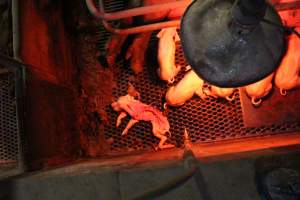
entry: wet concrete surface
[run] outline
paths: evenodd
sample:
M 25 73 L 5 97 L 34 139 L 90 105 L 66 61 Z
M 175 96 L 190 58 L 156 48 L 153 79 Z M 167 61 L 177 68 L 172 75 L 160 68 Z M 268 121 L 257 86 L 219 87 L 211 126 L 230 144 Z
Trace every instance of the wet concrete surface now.
M 174 166 L 162 167 L 152 169 L 142 168 L 136 168 L 115 171 L 108 169 L 104 170 L 95 168 L 91 170 L 79 171 L 73 171 L 70 173 L 66 173 L 67 169 L 57 171 L 54 175 L 48 176 L 27 176 L 20 178 L 2 181 L 0 184 L 0 200 L 63 200 L 67 199 L 78 200 L 84 199 L 93 200 L 128 200 L 175 177 L 186 171 L 186 167 L 182 163 Z M 300 153 L 289 154 L 233 160 L 211 162 L 209 163 L 198 162 L 199 170 L 196 175 L 177 188 L 153 199 L 162 200 L 227 200 L 258 200 L 262 199 L 258 191 L 256 182 L 258 176 L 271 169 L 281 167 L 288 167 L 296 170 L 300 170 Z

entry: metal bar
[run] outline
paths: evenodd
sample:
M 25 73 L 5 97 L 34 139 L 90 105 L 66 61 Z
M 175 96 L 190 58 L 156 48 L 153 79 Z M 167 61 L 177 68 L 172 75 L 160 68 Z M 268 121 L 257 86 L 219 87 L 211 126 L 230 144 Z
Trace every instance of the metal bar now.
M 114 34 L 135 34 L 143 32 L 147 32 L 164 28 L 171 27 L 179 27 L 180 25 L 180 20 L 176 20 L 164 22 L 162 22 L 146 25 L 124 29 L 119 29 L 112 27 L 109 23 L 104 20 L 102 22 L 105 29 L 110 32 Z
M 95 6 L 92 0 L 86 0 L 86 3 L 91 13 L 96 17 L 102 20 L 103 25 L 106 30 L 114 34 L 135 34 L 143 32 L 151 31 L 169 27 L 180 27 L 180 20 L 176 20 L 164 22 L 160 22 L 152 24 L 139 26 L 130 28 L 123 29 L 119 29 L 112 26 L 106 21 L 120 19 L 131 17 L 148 14 L 155 12 L 159 12 L 171 9 L 182 7 L 187 7 L 193 0 L 184 0 L 155 5 L 147 6 L 136 8 L 110 13 L 106 13 L 104 9 L 103 0 L 99 0 L 99 11 Z M 289 9 L 296 9 L 300 8 L 300 1 L 295 1 L 295 2 L 280 4 L 274 4 L 275 9 L 279 11 Z
M 13 50 L 14 58 L 17 60 L 21 61 L 20 56 L 20 37 L 19 20 L 19 0 L 12 0 L 11 6 L 12 20 L 12 24 L 13 42 Z
M 92 15 L 93 15 L 97 18 L 108 21 L 122 19 L 136 16 L 148 14 L 156 12 L 159 12 L 176 8 L 182 7 L 186 7 L 193 1 L 191 0 L 185 0 L 177 1 L 166 3 L 141 7 L 129 9 L 127 10 L 109 13 L 105 13 L 103 6 L 103 1 L 99 0 L 99 9 L 96 8 L 93 2 L 93 0 L 86 0 L 86 3 L 88 8 Z

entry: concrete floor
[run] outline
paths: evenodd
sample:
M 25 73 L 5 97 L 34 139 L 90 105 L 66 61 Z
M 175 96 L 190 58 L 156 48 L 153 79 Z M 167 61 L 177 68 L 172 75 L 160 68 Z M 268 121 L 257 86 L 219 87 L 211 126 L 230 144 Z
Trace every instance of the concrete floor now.
M 58 171 L 50 176 L 28 176 L 12 180 L 2 181 L 0 184 L 0 200 L 95 200 L 124 200 L 131 199 L 146 190 L 154 187 L 180 174 L 185 170 L 183 165 L 177 165 L 172 167 L 151 169 L 141 169 L 121 170 L 114 172 L 110 170 L 99 170 L 95 169 L 68 173 L 64 170 L 60 172 Z M 154 199 L 161 200 L 258 200 L 262 199 L 257 191 L 256 182 L 256 177 L 261 174 L 270 169 L 278 167 L 289 167 L 300 170 L 300 153 L 277 156 L 269 156 L 257 158 L 235 160 L 206 163 L 199 162 L 200 171 L 196 177 L 191 179 L 176 189 Z M 196 184 L 197 180 L 200 184 Z

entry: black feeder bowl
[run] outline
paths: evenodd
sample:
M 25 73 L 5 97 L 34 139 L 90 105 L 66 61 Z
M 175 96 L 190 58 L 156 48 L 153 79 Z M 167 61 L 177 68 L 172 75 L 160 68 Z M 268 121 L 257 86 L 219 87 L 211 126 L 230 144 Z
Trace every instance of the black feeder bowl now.
M 207 82 L 220 87 L 241 87 L 259 81 L 274 72 L 278 66 L 285 51 L 284 29 L 280 27 L 283 26 L 280 17 L 274 8 L 263 0 L 240 0 L 235 1 L 231 0 L 195 0 L 186 10 L 181 22 L 181 40 L 184 54 L 188 62 L 196 73 Z M 271 22 L 277 26 L 272 25 L 266 22 Z

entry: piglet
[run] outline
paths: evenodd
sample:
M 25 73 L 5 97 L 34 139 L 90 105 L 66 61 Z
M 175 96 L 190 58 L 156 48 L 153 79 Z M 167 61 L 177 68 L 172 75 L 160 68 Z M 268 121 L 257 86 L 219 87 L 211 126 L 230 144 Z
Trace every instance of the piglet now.
M 157 71 L 158 74 L 161 79 L 162 80 L 166 81 L 169 83 L 173 83 L 174 81 L 175 76 L 177 75 L 180 70 L 180 66 L 179 66 L 175 64 L 175 60 L 176 42 L 180 40 L 175 27 L 171 27 L 173 28 L 165 28 L 160 31 L 157 35 L 159 39 L 158 52 L 158 56 L 159 68 Z
M 128 60 L 130 60 L 130 64 L 131 68 L 135 74 L 137 74 L 143 71 L 143 67 L 145 63 L 145 56 L 148 46 L 149 41 L 151 37 L 151 33 L 153 32 L 144 32 L 146 33 L 137 34 L 133 42 L 130 46 L 128 50 L 127 49 L 126 58 Z
M 166 94 L 166 97 L 167 105 L 176 106 L 180 106 L 184 104 L 187 100 L 191 99 L 197 91 L 197 95 L 204 99 L 205 95 L 202 89 L 204 82 L 193 70 L 190 70 L 178 84 L 169 88 Z
M 300 79 L 299 75 L 300 69 L 300 38 L 299 38 L 294 34 L 292 34 L 288 39 L 288 43 L 286 55 L 284 56 L 275 76 L 275 85 L 279 88 L 282 95 L 286 95 L 288 89 L 289 90 L 293 89 L 300 86 Z
M 171 144 L 165 144 L 167 138 L 166 134 L 170 134 L 170 126 L 168 120 L 160 111 L 153 107 L 145 104 L 137 100 L 133 97 L 129 95 L 119 97 L 117 101 L 112 103 L 111 105 L 114 110 L 120 113 L 117 119 L 116 127 L 119 127 L 123 118 L 125 118 L 128 113 L 131 117 L 131 119 L 128 123 L 125 129 L 123 130 L 122 135 L 126 135 L 131 127 L 135 124 L 140 121 L 150 121 L 152 124 L 152 131 L 155 136 L 160 139 L 159 143 L 158 148 L 162 149 L 175 147 Z
M 255 106 L 259 106 L 262 102 L 262 98 L 268 95 L 272 88 L 272 82 L 274 75 L 274 73 L 272 73 L 272 74 L 261 80 L 257 82 L 252 84 L 245 87 L 245 90 L 247 94 L 251 99 L 252 104 Z

